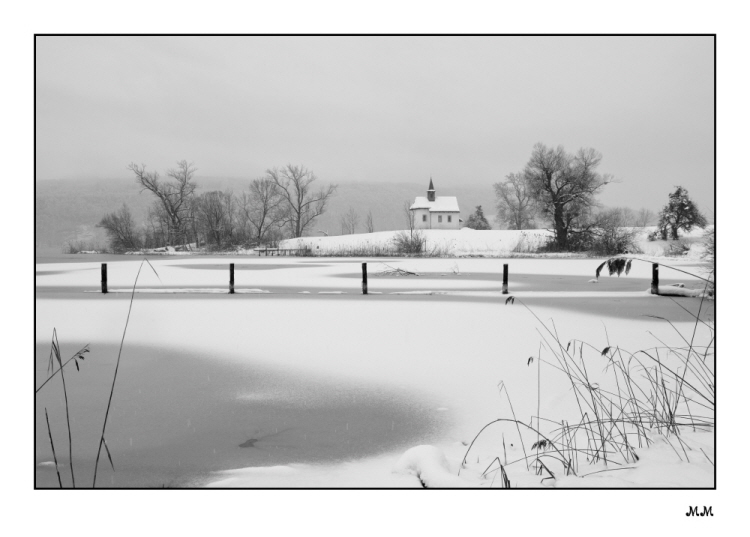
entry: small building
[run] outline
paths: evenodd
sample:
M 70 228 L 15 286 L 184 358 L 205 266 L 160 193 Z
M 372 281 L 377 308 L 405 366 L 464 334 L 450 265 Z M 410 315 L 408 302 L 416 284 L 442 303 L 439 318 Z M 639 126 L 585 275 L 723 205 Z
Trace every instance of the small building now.
M 459 229 L 461 221 L 459 217 L 460 213 L 457 198 L 453 196 L 437 196 L 433 184 L 432 178 L 430 178 L 429 188 L 427 192 L 427 197 L 416 196 L 414 203 L 410 206 L 410 210 L 413 216 L 415 229 Z

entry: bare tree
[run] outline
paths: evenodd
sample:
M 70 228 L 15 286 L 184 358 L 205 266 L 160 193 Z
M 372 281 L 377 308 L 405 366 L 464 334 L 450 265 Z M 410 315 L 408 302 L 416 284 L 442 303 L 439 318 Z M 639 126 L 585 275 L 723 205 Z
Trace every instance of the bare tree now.
M 650 225 L 656 221 L 656 214 L 652 211 L 645 208 L 641 208 L 635 216 L 633 226 L 642 228 Z
M 574 155 L 566 153 L 563 147 L 559 145 L 556 149 L 548 148 L 543 144 L 537 143 L 532 150 L 532 154 L 524 170 L 524 177 L 543 214 L 552 220 L 557 248 L 564 250 L 568 248 L 569 234 L 578 232 L 578 223 L 589 215 L 596 204 L 595 196 L 604 186 L 612 181 L 611 177 L 596 172 L 602 158 L 601 154 L 592 148 L 581 149 Z
M 167 240 L 168 244 L 186 244 L 191 210 L 191 205 L 196 185 L 192 181 L 196 169 L 192 163 L 183 160 L 177 163 L 177 168 L 168 170 L 166 175 L 174 181 L 166 183 L 160 181 L 158 172 L 147 172 L 145 165 L 138 166 L 132 162 L 127 168 L 135 173 L 137 182 L 141 185 L 142 190 L 148 190 L 156 196 L 162 207 L 169 224 Z
M 506 176 L 505 182 L 494 183 L 498 216 L 499 220 L 505 222 L 509 229 L 521 230 L 534 228 L 537 205 L 531 190 L 522 173 L 511 173 Z
M 149 248 L 159 247 L 167 244 L 169 235 L 169 220 L 162 205 L 158 200 L 154 200 L 148 210 L 147 217 L 147 224 L 144 236 L 144 247 Z
M 426 248 L 426 239 L 420 230 L 415 229 L 415 212 L 410 210 L 410 202 L 406 201 L 403 206 L 404 214 L 409 231 L 397 231 L 393 238 L 393 243 L 398 253 L 403 254 L 420 254 L 424 252 Z
M 410 235 L 412 235 L 415 229 L 415 213 L 410 209 L 411 205 L 410 201 L 405 201 L 403 207 L 404 215 Z
M 207 244 L 220 248 L 231 244 L 234 233 L 235 217 L 236 208 L 233 194 L 229 192 L 210 191 L 202 194 L 194 199 L 194 219 L 196 231 L 204 237 Z
M 369 210 L 367 215 L 365 225 L 367 233 L 373 233 L 374 231 L 374 227 L 373 218 L 371 210 Z
M 135 226 L 129 209 L 125 203 L 120 210 L 106 215 L 100 221 L 96 226 L 104 228 L 109 239 L 112 250 L 119 252 L 130 249 L 136 249 L 140 247 L 141 240 Z
M 254 179 L 250 184 L 248 193 L 243 194 L 243 214 L 252 227 L 253 241 L 259 244 L 269 242 L 271 230 L 278 228 L 285 218 L 283 207 L 284 199 L 279 188 L 273 179 L 269 177 Z
M 356 234 L 356 229 L 359 223 L 359 216 L 354 209 L 350 207 L 348 211 L 342 216 L 340 220 L 342 228 L 342 234 Z
M 283 201 L 284 224 L 288 224 L 293 237 L 301 237 L 309 225 L 319 216 L 325 212 L 328 200 L 336 191 L 337 185 L 330 185 L 326 188 L 322 187 L 313 191 L 312 183 L 317 179 L 313 172 L 302 166 L 297 166 L 289 164 L 281 169 L 270 169 L 266 171 L 267 177 L 275 183 L 278 188 Z

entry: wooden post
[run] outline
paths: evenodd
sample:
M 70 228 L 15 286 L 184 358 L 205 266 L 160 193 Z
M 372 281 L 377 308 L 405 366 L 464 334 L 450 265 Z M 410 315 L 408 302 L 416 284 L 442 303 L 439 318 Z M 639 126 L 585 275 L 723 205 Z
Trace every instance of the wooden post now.
M 504 264 L 503 267 L 503 277 L 502 294 L 508 294 L 508 264 Z
M 658 263 L 652 263 L 652 272 L 651 293 L 657 296 L 659 293 L 659 267 Z
M 367 263 L 362 262 L 362 286 L 363 294 L 366 295 L 368 294 L 367 273 Z
M 101 292 L 104 294 L 108 293 L 107 282 L 107 264 L 102 262 L 101 267 Z
M 229 294 L 233 294 L 235 293 L 234 284 L 234 263 L 230 263 L 229 267 L 230 269 L 229 291 Z

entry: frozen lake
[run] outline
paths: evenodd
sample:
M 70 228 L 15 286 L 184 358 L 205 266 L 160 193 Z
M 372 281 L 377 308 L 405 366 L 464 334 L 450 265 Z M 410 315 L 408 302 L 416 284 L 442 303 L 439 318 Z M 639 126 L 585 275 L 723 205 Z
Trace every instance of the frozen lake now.
M 689 310 L 709 321 L 713 319 L 713 303 L 687 298 L 671 299 L 646 295 L 651 269 L 647 263 L 634 263 L 630 276 L 601 276 L 597 284 L 590 283 L 600 259 L 379 259 L 180 257 L 149 257 L 159 277 L 146 264 L 141 271 L 106 433 L 116 469 L 113 473 L 104 454 L 100 460 L 97 486 L 196 486 L 223 479 L 233 469 L 355 464 L 353 482 L 361 486 L 415 486 L 389 480 L 389 466 L 406 448 L 427 443 L 458 449 L 499 413 L 498 382 L 508 385 L 518 415 L 529 416 L 536 410 L 536 378 L 530 377 L 526 359 L 539 352 L 540 324 L 521 304 L 507 305 L 500 292 L 503 262 L 510 264 L 510 293 L 524 302 L 544 322 L 553 321 L 563 340 L 578 338 L 601 348 L 613 342 L 634 350 L 653 346 L 655 325 L 665 341 L 680 341 L 677 335 L 643 315 L 660 315 L 686 329 L 692 326 Z M 72 364 L 65 369 L 70 401 L 76 483 L 90 486 L 95 454 L 133 283 L 141 261 L 127 256 L 76 256 L 36 259 L 36 385 L 44 381 L 52 331 L 56 328 L 65 360 L 87 342 L 91 350 L 78 373 Z M 57 377 L 37 395 L 36 417 L 37 487 L 57 486 L 44 416 L 44 407 L 49 410 L 58 460 L 67 464 L 67 435 L 61 385 Z M 542 408 L 550 418 L 564 417 L 575 403 L 566 400 L 570 387 L 548 380 L 541 400 Z M 244 486 L 326 486 L 303 476 L 287 481 L 273 478 L 235 483 Z M 662 282 L 698 287 L 699 280 L 662 268 Z M 100 262 L 108 262 L 110 294 L 99 293 Z M 368 261 L 370 296 L 361 295 L 361 264 Z M 227 295 L 230 262 L 235 263 L 236 295 Z M 378 478 L 356 461 L 378 460 Z M 687 272 L 700 270 L 695 262 L 673 262 Z M 395 268 L 416 272 L 419 276 L 383 274 Z M 69 485 L 69 470 L 64 468 L 63 485 Z M 351 483 L 333 480 L 329 486 Z
M 411 394 L 374 385 L 336 382 L 311 375 L 301 375 L 257 363 L 250 352 L 246 363 L 228 363 L 208 354 L 195 354 L 164 347 L 129 346 L 124 350 L 106 439 L 114 458 L 116 472 L 112 472 L 106 457 L 101 458 L 97 483 L 103 486 L 128 487 L 193 486 L 201 484 L 211 472 L 249 466 L 264 466 L 302 462 L 331 462 L 374 455 L 389 449 L 404 449 L 416 440 L 434 439 L 445 428 L 447 415 Z M 83 363 L 80 373 L 71 368 L 66 377 L 71 410 L 77 485 L 90 486 L 117 350 L 117 346 L 95 344 Z M 44 420 L 45 406 L 51 414 L 58 458 L 68 450 L 61 386 L 49 384 L 40 393 L 37 400 L 37 463 L 50 459 L 49 439 Z M 46 464 L 37 468 L 37 487 L 58 487 L 55 469 Z M 49 345 L 37 345 L 37 378 L 45 378 Z M 85 342 L 62 344 L 63 356 L 73 355 Z

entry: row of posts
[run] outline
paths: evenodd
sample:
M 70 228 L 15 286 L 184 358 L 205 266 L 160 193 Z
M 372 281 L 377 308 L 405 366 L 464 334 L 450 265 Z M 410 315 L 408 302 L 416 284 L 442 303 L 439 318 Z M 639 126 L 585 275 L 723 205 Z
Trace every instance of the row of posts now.
M 656 263 L 652 263 L 652 274 L 651 293 L 655 295 L 659 295 L 659 265 Z M 101 263 L 101 293 L 108 293 L 107 280 L 107 263 Z M 368 293 L 367 263 L 362 262 L 362 293 L 367 296 Z M 229 294 L 235 294 L 234 263 L 229 263 Z M 502 294 L 508 294 L 508 264 L 503 264 Z

